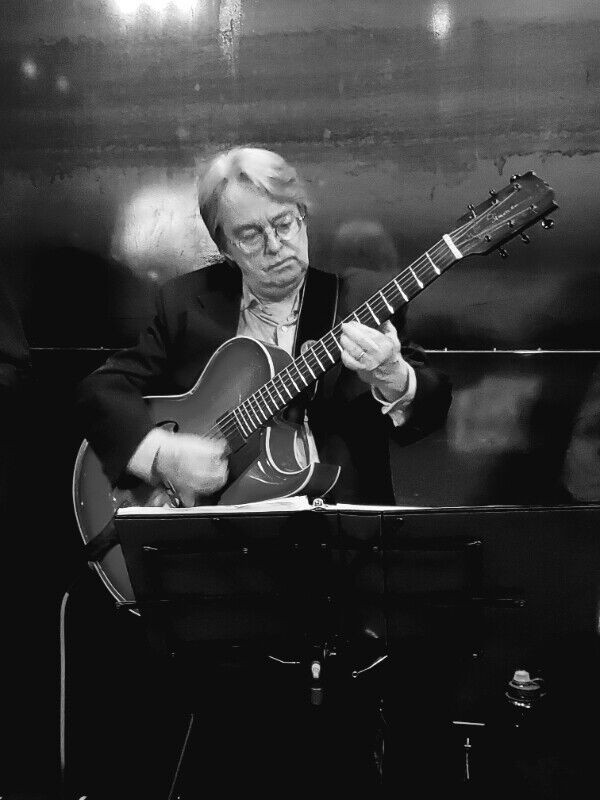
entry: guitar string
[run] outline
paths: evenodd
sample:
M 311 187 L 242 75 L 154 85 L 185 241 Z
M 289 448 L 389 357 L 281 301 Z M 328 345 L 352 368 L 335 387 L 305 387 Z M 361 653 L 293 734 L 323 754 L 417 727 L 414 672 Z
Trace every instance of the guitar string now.
M 426 255 L 422 255 L 415 261 L 384 286 L 374 295 L 358 307 L 345 321 L 355 316 L 360 317 L 359 310 L 364 315 L 364 306 L 373 309 L 381 316 L 385 316 L 385 293 L 393 290 L 395 294 L 403 294 L 398 288 L 392 285 L 399 281 L 409 292 L 411 291 L 405 281 L 411 278 L 414 282 L 415 276 L 429 278 L 421 267 L 426 267 L 428 271 L 433 268 Z M 247 404 L 246 415 L 252 424 L 245 423 L 249 429 L 256 428 L 251 413 L 258 419 L 261 427 L 264 421 L 260 419 L 260 411 L 264 417 L 265 413 L 260 404 L 261 399 L 269 410 L 268 419 L 273 413 L 264 397 L 254 397 L 262 394 L 264 387 L 262 387 L 243 401 Z M 243 428 L 235 418 L 233 411 L 225 413 L 225 420 L 222 419 L 220 424 L 215 424 L 208 432 L 209 437 L 213 432 L 216 438 L 224 435 L 226 439 L 234 433 L 238 433 Z M 300 375 L 302 374 L 294 360 L 285 368 L 271 378 L 265 385 L 272 383 L 276 391 L 281 395 L 277 388 L 275 381 L 278 377 L 282 386 L 286 387 L 283 376 L 287 372 L 289 377 L 293 380 L 290 372 L 292 365 Z M 445 253 L 447 256 L 448 245 L 441 239 L 426 253 L 431 253 L 434 261 L 441 263 L 441 258 Z M 335 333 L 339 334 L 340 323 L 311 348 L 314 352 L 320 344 L 322 349 L 327 350 L 324 340 L 329 336 L 335 340 Z M 318 363 L 319 357 L 313 353 L 308 353 L 303 356 L 309 371 L 311 367 L 306 356 L 313 355 Z M 335 361 L 339 360 L 339 348 L 336 341 L 335 357 Z M 266 389 L 268 397 L 273 400 L 270 390 Z M 467 229 L 470 223 L 465 223 L 462 229 Z M 325 353 L 320 354 L 325 359 Z M 241 411 L 239 416 L 243 418 Z M 315 363 L 314 368 L 318 369 Z
M 421 268 L 426 267 L 428 272 L 435 267 L 429 261 L 427 254 L 430 253 L 435 256 L 441 267 L 440 255 L 448 245 L 442 240 L 409 266 L 392 281 L 387 284 L 360 306 L 344 321 L 348 320 L 355 316 L 360 319 L 361 314 L 370 313 L 377 321 L 377 317 L 372 311 L 376 312 L 384 318 L 389 310 L 386 301 L 392 298 L 386 298 L 385 293 L 392 288 L 392 284 L 411 275 L 414 281 L 419 274 L 430 282 L 436 277 L 425 273 Z M 284 400 L 275 382 L 278 378 L 285 391 L 292 397 L 284 379 L 286 372 L 288 378 L 294 382 L 290 371 L 293 366 L 299 375 L 303 375 L 294 359 L 286 368 L 275 375 L 262 387 L 244 401 L 247 405 L 246 414 L 251 424 L 245 423 L 252 433 L 257 430 L 251 414 L 259 421 L 259 428 L 275 413 L 280 410 L 268 386 L 270 382 L 282 400 Z M 319 346 L 330 356 L 325 340 L 330 335 L 336 345 L 335 353 L 336 357 L 334 363 L 339 359 L 337 342 L 334 333 L 340 329 L 339 323 L 333 329 L 311 348 L 311 352 L 304 355 L 305 365 L 311 373 L 313 381 L 315 379 L 307 357 L 312 355 L 317 363 L 312 365 L 315 370 L 319 372 L 318 363 L 323 373 L 327 370 L 322 367 L 320 358 L 316 351 Z M 211 438 L 214 430 L 214 437 L 228 437 L 235 433 L 245 435 L 245 431 L 232 414 L 226 412 L 225 418 L 220 424 L 216 424 L 209 430 L 208 434 Z M 460 247 L 466 240 L 465 233 L 480 221 L 480 217 L 475 217 L 453 232 L 455 244 Z M 273 411 L 263 395 L 263 390 L 274 404 L 277 411 Z M 489 230 L 493 232 L 507 224 L 505 220 Z M 417 281 L 419 288 L 409 299 L 415 296 L 424 286 Z M 371 319 L 367 316 L 366 323 L 372 323 Z M 448 265 L 441 266 L 443 270 L 447 269 Z M 325 359 L 325 354 L 321 352 L 321 358 Z M 266 407 L 268 413 L 266 413 L 261 403 Z M 494 205 L 497 207 L 504 200 Z M 328 347 L 333 347 L 330 341 Z M 243 418 L 241 411 L 239 416 Z M 401 291 L 396 288 L 396 292 Z M 263 421 L 260 416 L 264 417 Z M 453 259 L 452 263 L 457 259 Z
M 374 310 L 383 317 L 387 315 L 385 300 L 385 292 L 390 290 L 397 281 L 403 282 L 403 287 L 411 291 L 405 283 L 405 279 L 412 277 L 413 282 L 417 277 L 425 277 L 430 283 L 437 275 L 431 276 L 428 272 L 434 268 L 427 256 L 429 252 L 438 263 L 437 266 L 442 264 L 441 258 L 448 249 L 446 242 L 442 239 L 368 299 L 346 318 L 344 322 Z M 247 428 L 253 432 L 257 430 L 275 413 L 280 410 L 269 389 L 266 390 L 267 395 L 276 406 L 277 411 L 273 412 L 262 394 L 270 382 L 278 394 L 282 397 L 275 382 L 278 378 L 283 388 L 288 391 L 283 376 L 288 373 L 287 377 L 293 380 L 290 370 L 293 366 L 298 374 L 302 374 L 295 360 L 271 378 L 266 384 L 247 398 L 241 405 L 247 404 L 245 411 L 250 424 L 244 419 Z M 216 424 L 205 434 L 210 438 L 220 438 L 224 436 L 227 439 L 235 433 L 239 435 L 241 431 L 245 437 L 243 426 L 239 424 L 232 410 L 224 414 L 225 418 L 220 424 Z M 319 346 L 328 353 L 324 340 L 329 336 L 334 340 L 338 352 L 339 347 L 335 338 L 336 328 L 339 336 L 341 326 L 339 322 L 333 329 L 311 348 L 312 352 L 306 353 L 303 357 L 308 370 L 312 373 L 311 366 L 308 361 L 308 356 L 312 355 L 319 365 L 321 360 L 315 352 Z M 465 223 L 457 229 L 451 232 L 450 237 L 459 249 L 468 239 L 464 234 L 479 221 L 481 217 L 475 217 Z M 417 280 L 418 290 L 410 295 L 409 301 L 425 287 Z M 255 417 L 259 423 L 258 428 L 250 415 Z M 268 415 L 261 405 L 261 401 L 267 407 Z M 339 360 L 339 353 L 334 351 L 336 356 L 335 361 Z M 447 269 L 451 264 L 442 266 L 442 270 Z M 363 322 L 372 323 L 372 319 L 368 318 Z M 320 371 L 316 364 L 312 364 L 315 370 Z M 497 228 L 507 224 L 504 220 Z M 396 287 L 395 293 L 403 293 Z M 495 204 L 496 209 L 503 200 Z M 326 358 L 323 352 L 320 357 Z M 422 268 L 427 269 L 427 275 Z M 315 379 L 313 375 L 310 384 Z M 458 259 L 452 259 L 452 263 Z M 240 417 L 244 417 L 240 411 Z
M 245 400 L 235 410 L 247 404 L 246 412 L 247 421 L 240 410 L 239 414 L 251 434 L 260 428 L 272 415 L 280 410 L 276 401 L 267 385 L 271 384 L 281 399 L 285 400 L 275 382 L 278 378 L 283 389 L 294 399 L 284 379 L 285 374 L 294 383 L 290 370 L 292 366 L 300 376 L 306 378 L 299 368 L 296 362 L 303 359 L 309 371 L 326 372 L 316 351 L 319 345 L 324 352 L 320 354 L 324 360 L 329 351 L 324 341 L 329 337 L 333 338 L 336 346 L 334 353 L 336 357 L 331 366 L 339 360 L 339 347 L 335 338 L 336 329 L 341 332 L 340 322 L 334 328 L 322 337 L 306 354 L 294 360 Z M 430 270 L 435 270 L 433 264 L 429 261 L 428 254 L 432 256 L 432 261 L 443 271 L 458 259 L 454 259 L 448 264 L 441 267 L 441 259 L 448 249 L 445 240 L 441 239 L 433 246 L 368 299 L 342 322 L 348 321 L 354 317 L 360 318 L 359 311 L 363 314 L 375 311 L 377 316 L 387 317 L 391 316 L 387 307 L 385 292 L 390 290 L 403 295 L 399 288 L 392 286 L 398 281 L 404 289 L 406 279 L 427 278 L 427 285 L 439 275 L 430 276 Z M 228 438 L 235 433 L 247 438 L 243 426 L 235 419 L 234 408 L 224 414 L 220 424 L 216 422 L 204 435 L 210 438 Z M 481 221 L 481 215 L 473 217 L 451 232 L 449 236 L 459 250 L 470 237 L 465 235 Z M 514 195 L 514 190 L 489 208 L 498 209 Z M 488 230 L 492 233 L 508 224 L 504 220 Z M 424 287 L 417 279 L 418 290 L 410 295 L 409 300 L 413 299 Z M 275 404 L 276 411 L 272 411 L 263 393 Z M 312 356 L 317 363 L 309 364 L 307 356 Z M 308 385 L 317 379 L 311 374 Z M 258 428 L 252 418 L 251 413 L 259 422 Z M 372 319 L 367 318 L 364 323 L 372 323 Z M 519 229 L 515 230 L 514 235 L 518 233 Z M 523 206 L 529 205 L 523 202 Z

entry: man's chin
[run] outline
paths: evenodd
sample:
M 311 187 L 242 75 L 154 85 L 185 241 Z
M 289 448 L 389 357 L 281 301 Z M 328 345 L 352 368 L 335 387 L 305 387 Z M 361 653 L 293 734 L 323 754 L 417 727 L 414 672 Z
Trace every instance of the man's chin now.
M 264 292 L 271 300 L 281 300 L 295 292 L 299 288 L 303 281 L 305 276 L 305 271 L 293 273 L 289 275 L 283 273 L 278 277 L 277 281 L 264 288 Z

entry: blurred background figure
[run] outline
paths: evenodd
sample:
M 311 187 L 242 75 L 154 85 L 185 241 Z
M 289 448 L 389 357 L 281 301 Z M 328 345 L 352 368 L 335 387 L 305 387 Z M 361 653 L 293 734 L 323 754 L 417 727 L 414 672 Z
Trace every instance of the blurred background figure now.
M 331 264 L 332 271 L 342 273 L 357 268 L 371 270 L 375 272 L 395 271 L 398 261 L 398 255 L 393 239 L 380 222 L 375 220 L 359 219 L 353 219 L 341 223 L 334 234 L 332 245 Z
M 564 486 L 574 500 L 582 502 L 600 502 L 600 366 L 597 366 L 592 376 L 589 387 L 580 409 L 575 418 L 571 440 L 566 452 L 563 476 Z

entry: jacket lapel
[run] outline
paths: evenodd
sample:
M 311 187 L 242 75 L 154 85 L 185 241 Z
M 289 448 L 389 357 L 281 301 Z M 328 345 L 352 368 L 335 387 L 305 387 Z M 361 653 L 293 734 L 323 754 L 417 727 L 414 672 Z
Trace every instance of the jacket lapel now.
M 306 279 L 294 349 L 294 356 L 300 355 L 302 345 L 309 341 L 317 341 L 334 326 L 337 311 L 338 291 L 338 275 L 331 273 L 327 273 L 313 268 L 309 268 Z
M 197 296 L 196 300 L 201 310 L 202 321 L 206 329 L 204 333 L 210 341 L 210 346 L 216 348 L 226 340 L 236 335 L 238 325 L 242 292 L 242 283 L 241 274 L 238 268 L 223 262 L 206 269 L 206 279 L 205 284 Z

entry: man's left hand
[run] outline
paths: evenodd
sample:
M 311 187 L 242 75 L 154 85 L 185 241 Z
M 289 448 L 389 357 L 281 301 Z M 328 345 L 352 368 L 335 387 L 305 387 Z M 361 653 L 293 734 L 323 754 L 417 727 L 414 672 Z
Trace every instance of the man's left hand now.
M 409 367 L 401 354 L 401 347 L 395 327 L 387 320 L 376 330 L 355 321 L 347 323 L 342 323 L 342 332 L 340 339 L 342 363 L 349 369 L 354 370 L 363 381 L 378 389 L 386 400 L 391 402 L 400 399 L 406 392 L 409 380 Z

